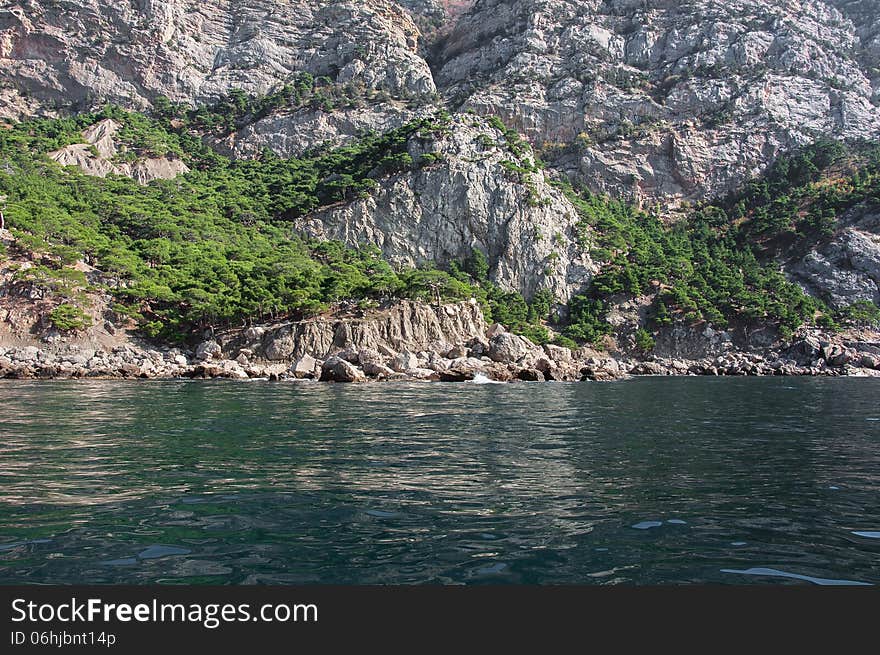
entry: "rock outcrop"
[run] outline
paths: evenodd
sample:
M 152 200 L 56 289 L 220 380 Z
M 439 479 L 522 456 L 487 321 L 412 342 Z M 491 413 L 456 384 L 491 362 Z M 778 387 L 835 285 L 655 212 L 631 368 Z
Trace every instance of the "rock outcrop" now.
M 231 156 L 242 158 L 255 158 L 267 148 L 282 158 L 296 157 L 317 146 L 328 147 L 342 146 L 357 141 L 360 135 L 370 131 L 384 133 L 400 127 L 408 122 L 433 114 L 437 109 L 431 105 L 415 109 L 399 103 L 389 102 L 353 108 L 340 108 L 330 112 L 309 107 L 278 111 L 266 117 L 248 124 L 224 138 L 210 140 L 217 150 Z
M 120 152 L 114 137 L 121 128 L 121 124 L 111 119 L 104 119 L 84 130 L 82 134 L 85 143 L 73 144 L 49 153 L 49 157 L 60 164 L 67 166 L 77 166 L 90 175 L 102 177 L 112 174 L 131 177 L 141 184 L 146 184 L 155 179 L 171 179 L 190 170 L 180 158 L 160 157 L 140 157 L 131 162 L 119 161 L 115 158 Z
M 387 352 L 441 350 L 446 353 L 455 343 L 466 342 L 485 333 L 486 324 L 479 306 L 466 302 L 436 307 L 421 303 L 405 301 L 362 318 L 319 318 L 245 330 L 223 337 L 223 351 L 233 356 L 244 348 L 255 357 L 275 362 L 293 362 L 308 355 L 322 361 L 334 353 L 346 350 L 356 351 L 370 350 Z
M 491 267 L 490 276 L 503 287 L 517 290 L 530 298 L 538 289 L 548 289 L 562 302 L 586 285 L 597 267 L 577 241 L 578 212 L 558 189 L 550 185 L 543 171 L 536 168 L 531 154 L 513 155 L 501 131 L 474 115 L 454 116 L 446 132 L 428 140 L 415 136 L 410 141 L 408 150 L 414 162 L 431 161 L 412 171 L 385 180 L 377 193 L 349 204 L 314 213 L 304 220 L 303 229 L 311 236 L 323 239 L 338 239 L 351 245 L 374 242 L 393 263 L 410 266 L 426 262 L 447 263 L 452 260 L 467 260 L 477 248 L 486 254 Z
M 338 2 L 246 0 L 231 3 L 224 0 L 147 0 L 121 3 L 108 0 L 55 1 L 17 0 L 0 8 L 0 62 L 5 84 L 0 95 L 0 115 L 14 116 L 32 112 L 35 102 L 45 109 L 70 104 L 81 110 L 109 101 L 137 109 L 148 108 L 159 95 L 184 103 L 211 102 L 235 87 L 259 95 L 287 81 L 296 72 L 307 71 L 316 76 L 328 76 L 342 83 L 354 82 L 401 96 L 418 96 L 434 93 L 435 86 L 427 63 L 419 55 L 419 31 L 408 12 L 392 1 L 378 0 L 371 2 L 343 1 Z
M 685 3 L 633 0 L 534 0 L 512 3 L 499 0 L 482 0 L 457 22 L 442 46 L 437 81 L 447 98 L 483 113 L 495 113 L 539 144 L 545 144 L 547 155 L 596 190 L 644 204 L 660 201 L 695 200 L 724 193 L 771 162 L 778 154 L 826 135 L 840 138 L 877 136 L 880 131 L 877 89 L 877 23 L 876 2 L 772 2 L 764 0 L 708 1 Z
M 861 207 L 840 218 L 840 228 L 831 238 L 802 256 L 798 256 L 786 265 L 786 271 L 790 278 L 802 286 L 809 293 L 822 299 L 835 308 L 841 308 L 859 301 L 868 301 L 880 305 L 880 211 Z

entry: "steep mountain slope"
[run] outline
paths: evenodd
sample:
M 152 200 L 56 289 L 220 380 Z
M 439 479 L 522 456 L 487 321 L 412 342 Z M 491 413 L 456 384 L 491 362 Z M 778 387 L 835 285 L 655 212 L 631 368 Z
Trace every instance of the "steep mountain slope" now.
M 375 242 L 392 263 L 409 266 L 433 262 L 444 264 L 468 258 L 475 249 L 487 254 L 492 279 L 508 289 L 516 289 L 530 299 L 539 290 L 549 290 L 557 300 L 564 302 L 586 285 L 596 267 L 580 246 L 577 235 L 578 213 L 561 191 L 549 185 L 544 172 L 536 167 L 532 153 L 516 136 L 473 116 L 465 115 L 452 119 L 443 131 L 429 141 L 414 136 L 406 147 L 411 160 L 429 163 L 386 181 L 376 193 L 346 205 L 311 214 L 305 228 L 313 237 L 342 240 L 350 245 Z
M 438 83 L 447 97 L 483 113 L 496 113 L 539 145 L 564 168 L 594 189 L 646 205 L 659 201 L 694 200 L 723 193 L 762 170 L 780 153 L 829 135 L 839 138 L 872 138 L 880 133 L 876 70 L 866 70 L 876 59 L 876 3 L 841 3 L 859 22 L 859 28 L 826 1 L 770 2 L 759 0 L 672 2 L 665 0 L 532 0 L 514 3 L 481 0 L 456 25 L 442 46 Z
M 91 109 L 109 100 L 137 110 L 147 108 L 161 95 L 190 105 L 215 101 L 234 89 L 262 95 L 306 72 L 343 88 L 351 102 L 283 108 L 244 127 L 220 145 L 238 155 L 253 156 L 267 146 L 287 157 L 324 142 L 343 143 L 365 130 L 386 131 L 411 119 L 440 92 L 451 104 L 502 117 L 509 126 L 525 134 L 552 164 L 596 190 L 646 206 L 662 201 L 665 212 L 679 202 L 721 195 L 764 169 L 780 154 L 821 138 L 872 138 L 880 134 L 880 30 L 876 0 L 810 0 L 806 2 L 754 0 L 679 2 L 664 0 L 547 0 L 455 2 L 432 0 L 308 2 L 150 0 L 122 3 L 93 0 L 60 3 L 20 0 L 0 8 L 0 65 L 5 70 L 0 91 L 0 115 L 18 117 L 32 113 Z
M 394 2 L 335 2 L 248 0 L 153 0 L 52 2 L 22 0 L 5 4 L 0 11 L 0 66 L 4 71 L 5 88 L 0 103 L 0 113 L 11 116 L 68 105 L 87 111 L 93 102 L 109 101 L 140 109 L 148 107 L 159 95 L 189 103 L 211 101 L 236 88 L 260 95 L 300 71 L 329 76 L 341 83 L 353 82 L 405 96 L 431 94 L 435 88 L 429 68 L 418 54 L 419 31 L 406 11 Z

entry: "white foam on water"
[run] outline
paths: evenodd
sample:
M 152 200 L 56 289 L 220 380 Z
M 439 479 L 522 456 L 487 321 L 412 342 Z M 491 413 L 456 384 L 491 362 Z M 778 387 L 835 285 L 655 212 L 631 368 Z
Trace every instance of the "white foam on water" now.
M 503 382 L 492 380 L 483 374 L 477 373 L 474 377 L 472 381 L 473 384 L 504 384 Z
M 756 567 L 743 570 L 729 569 L 721 569 L 721 572 L 748 575 L 789 578 L 803 580 L 817 585 L 830 586 L 872 586 L 871 583 L 849 580 L 841 580 L 821 578 L 794 573 L 770 568 Z
M 637 529 L 644 530 L 656 527 L 660 527 L 662 525 L 662 521 L 642 521 L 631 526 L 632 528 Z

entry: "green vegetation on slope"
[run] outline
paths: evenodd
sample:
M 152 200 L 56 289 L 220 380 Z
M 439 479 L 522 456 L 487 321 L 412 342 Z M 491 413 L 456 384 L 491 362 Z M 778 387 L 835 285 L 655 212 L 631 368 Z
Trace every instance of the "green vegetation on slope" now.
M 741 193 L 693 208 L 686 219 L 667 227 L 656 217 L 618 202 L 560 185 L 581 214 L 582 243 L 597 260 L 606 262 L 586 292 L 574 298 L 570 305 L 570 324 L 564 333 L 571 338 L 598 343 L 612 328 L 604 318 L 613 301 L 622 297 L 649 294 L 654 298 L 650 312 L 655 328 L 672 322 L 676 317 L 692 323 L 705 321 L 722 328 L 732 323 L 776 325 L 784 337 L 804 323 L 814 322 L 836 330 L 841 324 L 870 323 L 880 310 L 870 302 L 833 312 L 785 278 L 771 258 L 786 248 L 803 249 L 833 235 L 839 214 L 862 202 L 880 204 L 880 147 L 849 148 L 837 142 L 820 142 L 790 157 L 781 158 L 763 179 L 750 182 Z M 640 349 L 650 344 L 641 334 Z
M 524 331 L 537 321 L 535 310 L 517 294 L 505 294 L 487 281 L 485 261 L 473 277 L 455 266 L 453 274 L 435 269 L 394 270 L 373 245 L 351 250 L 335 242 L 314 242 L 297 235 L 297 219 L 313 209 L 373 192 L 379 178 L 418 166 L 405 151 L 409 138 L 429 139 L 446 129 L 449 116 L 442 111 L 433 119 L 416 121 L 383 135 L 368 135 L 356 144 L 297 159 L 283 160 L 268 153 L 258 160 L 234 161 L 217 155 L 185 130 L 168 131 L 158 121 L 110 107 L 99 113 L 58 120 L 35 120 L 0 130 L 0 194 L 8 195 L 7 221 L 24 247 L 46 255 L 39 266 L 21 272 L 23 277 L 70 301 L 50 319 L 63 330 L 78 327 L 75 303 L 83 303 L 84 275 L 70 266 L 80 258 L 102 271 L 104 283 L 119 300 L 117 310 L 138 320 L 147 334 L 175 340 L 185 338 L 196 328 L 281 316 L 304 317 L 345 301 L 370 304 L 394 298 L 422 298 L 430 301 L 478 298 L 488 313 Z M 82 140 L 81 130 L 104 118 L 113 118 L 124 125 L 118 136 L 127 153 L 182 156 L 193 171 L 178 178 L 142 186 L 125 177 L 92 178 L 73 167 L 62 168 L 47 158 L 45 153 Z
M 540 292 L 528 304 L 520 294 L 504 291 L 489 280 L 487 258 L 478 250 L 466 261 L 451 263 L 448 269 L 394 270 L 373 245 L 352 249 L 335 242 L 315 242 L 298 235 L 299 219 L 317 208 L 373 193 L 382 178 L 432 163 L 430 158 L 415 163 L 407 152 L 410 139 L 433 139 L 447 130 L 450 117 L 444 112 L 381 135 L 369 133 L 352 145 L 284 160 L 267 151 L 257 160 L 232 160 L 215 153 L 199 138 L 199 132 L 232 129 L 246 117 L 272 110 L 281 100 L 233 94 L 216 108 L 187 111 L 161 104 L 157 120 L 109 106 L 98 113 L 63 119 L 35 120 L 0 129 L 0 195 L 8 195 L 7 221 L 24 247 L 46 255 L 32 268 L 19 271 L 16 278 L 44 287 L 64 302 L 50 319 L 60 330 L 81 328 L 87 317 L 77 311 L 85 301 L 86 276 L 71 265 L 81 258 L 101 271 L 98 280 L 118 298 L 117 310 L 137 319 L 147 334 L 177 340 L 204 326 L 315 314 L 340 303 L 373 304 L 396 298 L 420 298 L 431 302 L 477 298 L 488 317 L 543 344 L 550 337 L 544 324 L 556 299 Z M 680 319 L 723 327 L 733 324 L 776 324 L 784 334 L 811 320 L 829 327 L 877 323 L 880 309 L 868 302 L 833 312 L 785 280 L 772 259 L 784 251 L 813 245 L 833 232 L 840 213 L 861 202 L 880 203 L 880 148 L 848 148 L 834 142 L 819 143 L 777 163 L 765 178 L 748 183 L 741 193 L 693 208 L 686 219 L 670 226 L 622 203 L 560 185 L 582 216 L 581 241 L 595 259 L 606 263 L 587 290 L 572 300 L 562 343 L 597 342 L 612 331 L 605 314 L 620 298 L 647 295 L 653 298 L 650 314 L 653 328 Z M 96 178 L 51 162 L 45 153 L 82 141 L 81 130 L 106 117 L 119 121 L 119 160 L 148 156 L 180 156 L 192 170 L 183 177 L 142 186 L 125 177 Z M 496 119 L 492 124 L 503 132 L 506 146 L 519 162 L 528 145 Z M 651 333 L 640 330 L 636 347 L 647 352 L 654 346 Z M 523 176 L 535 170 L 513 162 L 508 168 Z

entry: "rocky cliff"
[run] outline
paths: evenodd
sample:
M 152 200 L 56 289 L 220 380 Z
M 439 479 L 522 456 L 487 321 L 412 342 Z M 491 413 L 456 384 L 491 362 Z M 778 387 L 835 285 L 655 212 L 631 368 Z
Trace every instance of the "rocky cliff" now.
M 437 83 L 450 100 L 481 112 L 496 113 L 541 145 L 557 164 L 594 188 L 644 204 L 681 199 L 694 200 L 722 193 L 764 168 L 776 155 L 824 135 L 839 138 L 873 138 L 880 133 L 877 82 L 877 3 L 830 2 L 770 2 L 759 0 L 672 2 L 665 0 L 534 0 L 513 3 L 482 0 L 457 23 L 441 47 Z
M 404 147 L 412 163 L 390 174 L 378 169 L 368 175 L 376 188 L 295 218 L 294 230 L 318 239 L 337 239 L 351 246 L 373 242 L 394 265 L 449 264 L 478 250 L 487 254 L 492 282 L 530 298 L 546 289 L 562 304 L 589 286 L 602 265 L 626 257 L 628 244 L 596 249 L 575 200 L 560 189 L 563 179 L 655 212 L 669 224 L 684 215 L 692 204 L 723 196 L 766 170 L 782 155 L 824 138 L 876 141 L 880 134 L 880 3 L 876 0 L 752 0 L 673 2 L 666 0 L 396 0 L 356 1 L 178 0 L 6 0 L 0 8 L 0 117 L 66 116 L 113 103 L 150 113 L 165 107 L 164 97 L 192 108 L 225 100 L 235 89 L 257 99 L 308 77 L 322 79 L 305 101 L 285 99 L 266 111 L 244 111 L 224 128 L 179 128 L 233 158 L 260 159 L 269 150 L 284 158 L 307 156 L 449 110 L 452 116 L 442 131 L 410 137 Z M 875 199 L 846 210 L 832 230 L 806 248 L 788 248 L 775 261 L 794 282 L 835 309 L 859 301 L 880 302 L 880 228 Z M 82 141 L 52 150 L 51 158 L 98 176 L 123 173 L 143 183 L 187 173 L 188 166 L 176 157 L 152 156 L 129 161 L 119 156 L 115 123 L 109 120 L 85 130 Z M 606 315 L 629 342 L 647 319 L 647 303 L 634 292 Z M 715 352 L 715 336 L 688 350 L 705 330 L 691 325 L 685 332 L 656 334 L 658 352 Z M 747 206 L 735 220 L 749 219 Z
M 72 144 L 48 153 L 49 157 L 63 166 L 77 166 L 87 173 L 99 177 L 105 177 L 112 174 L 132 177 L 142 184 L 146 184 L 155 179 L 171 179 L 190 170 L 179 158 L 161 157 L 151 157 L 137 158 L 132 162 L 116 161 L 120 150 L 114 138 L 122 125 L 111 119 L 105 119 L 91 126 L 82 132 L 82 143 Z
M 235 357 L 244 349 L 249 356 L 276 362 L 297 360 L 307 354 L 321 361 L 342 350 L 425 351 L 431 350 L 446 353 L 456 344 L 484 337 L 487 327 L 482 313 L 476 303 L 467 302 L 437 307 L 422 303 L 402 302 L 391 307 L 388 311 L 374 312 L 364 316 L 343 318 L 339 317 L 322 318 L 249 328 L 221 338 L 223 351 Z
M 208 102 L 236 87 L 255 94 L 265 93 L 298 71 L 330 76 L 341 83 L 354 82 L 402 96 L 431 94 L 436 89 L 427 63 L 419 56 L 419 31 L 408 13 L 394 2 L 331 2 L 248 0 L 231 2 L 227 0 L 155 0 L 48 2 L 37 0 L 6 2 L 0 12 L 0 62 L 5 74 L 0 106 L 6 116 L 70 106 L 84 110 L 95 102 L 112 101 L 133 108 L 147 108 L 161 94 L 176 102 Z
M 450 105 L 501 116 L 512 127 L 526 134 L 557 167 L 597 190 L 645 204 L 695 200 L 723 193 L 768 165 L 778 154 L 821 137 L 872 138 L 880 134 L 880 32 L 876 0 L 669 2 L 665 0 L 547 0 L 452 2 L 433 0 L 307 2 L 144 0 L 126 2 L 17 0 L 0 8 L 0 115 L 15 116 L 86 108 L 109 101 L 144 110 L 160 96 L 191 104 L 214 101 L 235 88 L 254 94 L 267 93 L 303 71 L 338 83 L 388 93 L 363 110 L 281 112 L 232 136 L 226 145 L 238 154 L 252 156 L 268 145 L 286 157 L 323 141 L 340 142 L 365 129 L 385 130 L 400 124 L 440 93 Z
M 812 294 L 821 298 L 834 307 L 843 307 L 859 301 L 865 301 L 880 305 L 880 212 L 875 208 L 859 207 L 847 213 L 841 220 L 841 227 L 832 238 L 811 249 L 804 255 L 796 254 L 786 265 L 786 270 L 790 278 L 795 280 Z
M 577 243 L 577 212 L 559 190 L 549 185 L 544 172 L 536 168 L 533 156 L 527 151 L 513 153 L 503 132 L 476 116 L 459 115 L 437 136 L 428 140 L 414 136 L 407 147 L 414 162 L 429 162 L 411 172 L 385 180 L 377 193 L 351 203 L 315 213 L 305 220 L 305 230 L 314 237 L 340 240 L 350 244 L 376 243 L 390 260 L 402 266 L 467 259 L 476 248 L 488 255 L 491 277 L 504 287 L 521 291 L 528 299 L 539 289 L 548 289 L 561 301 L 567 300 L 587 283 L 597 267 Z

